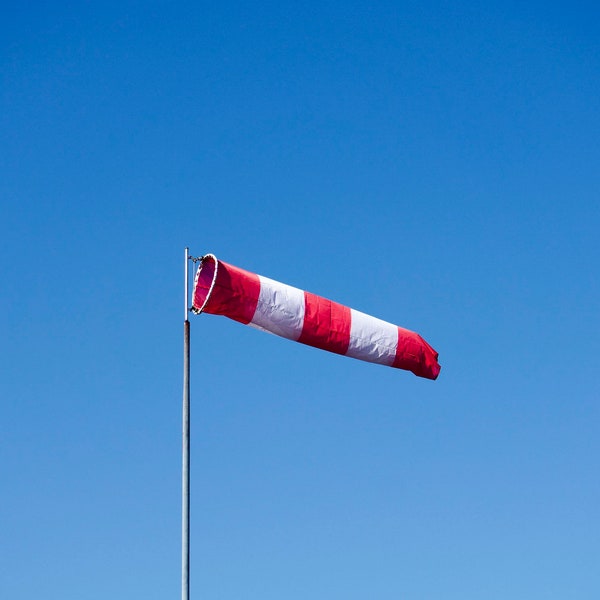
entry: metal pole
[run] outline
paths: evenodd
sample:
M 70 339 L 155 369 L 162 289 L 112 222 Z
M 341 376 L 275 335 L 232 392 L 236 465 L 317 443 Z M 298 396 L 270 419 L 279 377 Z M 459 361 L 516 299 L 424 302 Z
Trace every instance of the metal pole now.
M 190 579 L 189 574 L 190 544 L 190 416 L 190 323 L 188 317 L 189 277 L 188 279 L 189 248 L 185 247 L 185 286 L 184 352 L 183 393 L 182 451 L 182 600 L 189 600 Z

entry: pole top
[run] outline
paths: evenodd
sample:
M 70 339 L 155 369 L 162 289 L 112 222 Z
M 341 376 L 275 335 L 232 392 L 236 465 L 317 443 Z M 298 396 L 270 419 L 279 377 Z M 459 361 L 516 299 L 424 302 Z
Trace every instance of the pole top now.
M 189 272 L 188 268 L 189 262 L 189 247 L 185 247 L 184 256 L 185 256 L 184 261 L 184 321 L 188 321 L 189 307 Z

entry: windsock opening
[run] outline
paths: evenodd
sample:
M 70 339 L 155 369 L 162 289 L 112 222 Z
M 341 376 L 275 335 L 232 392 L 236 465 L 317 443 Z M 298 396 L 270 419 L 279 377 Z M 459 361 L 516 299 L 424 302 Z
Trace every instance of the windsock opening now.
M 192 307 L 191 311 L 197 314 L 202 312 L 209 300 L 216 281 L 218 269 L 218 259 L 212 254 L 207 254 L 202 259 L 196 274 L 194 285 Z

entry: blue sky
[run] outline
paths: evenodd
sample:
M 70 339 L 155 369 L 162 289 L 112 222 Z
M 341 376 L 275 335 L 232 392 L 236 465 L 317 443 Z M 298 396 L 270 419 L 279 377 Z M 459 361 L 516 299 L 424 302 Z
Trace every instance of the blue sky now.
M 326 353 L 257 332 L 220 317 L 192 318 L 192 597 L 223 599 L 597 599 L 600 593 L 599 356 L 600 94 L 599 14 L 593 3 L 425 2 L 223 3 L 126 2 L 25 2 L 5 7 L 0 24 L 0 200 L 1 204 L 0 381 L 0 597 L 19 599 L 178 597 L 180 581 L 180 480 L 182 333 L 182 256 L 184 246 L 327 297 L 421 333 L 439 351 L 442 372 L 437 382 Z

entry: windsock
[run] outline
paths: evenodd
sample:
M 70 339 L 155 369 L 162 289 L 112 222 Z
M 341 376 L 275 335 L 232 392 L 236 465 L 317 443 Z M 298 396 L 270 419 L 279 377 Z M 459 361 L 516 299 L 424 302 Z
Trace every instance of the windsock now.
M 195 277 L 192 312 L 222 315 L 244 324 L 305 344 L 335 353 L 367 361 L 410 371 L 418 376 L 435 380 L 441 369 L 437 361 L 438 353 L 418 334 L 319 296 L 247 271 L 219 260 L 211 253 L 202 258 Z

